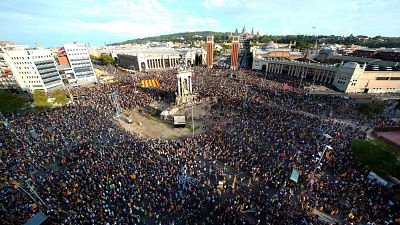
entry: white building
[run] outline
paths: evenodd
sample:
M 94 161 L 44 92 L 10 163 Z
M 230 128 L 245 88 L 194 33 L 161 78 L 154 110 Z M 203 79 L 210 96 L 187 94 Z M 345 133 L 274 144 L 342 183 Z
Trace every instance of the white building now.
M 91 64 L 90 56 L 89 52 L 85 44 L 74 43 L 76 44 L 64 44 L 63 47 L 67 56 L 70 65 L 73 71 L 75 77 L 78 83 L 80 83 L 97 82 L 92 63 Z
M 113 57 L 116 57 L 120 65 L 126 68 L 138 71 L 142 71 L 162 69 L 173 68 L 177 67 L 179 63 L 180 54 L 184 54 L 185 62 L 185 66 L 202 65 L 204 62 L 206 54 L 204 49 L 198 48 L 185 49 L 163 48 L 151 48 L 141 47 L 128 50 L 113 50 L 111 53 Z
M 2 57 L 7 65 L 17 86 L 24 91 L 32 92 L 35 90 L 43 90 L 47 92 L 56 89 L 64 87 L 61 77 L 56 67 L 55 61 L 51 54 L 50 50 L 46 49 L 31 49 L 24 46 L 9 45 L 1 47 Z
M 11 68 L 5 58 L 4 53 L 5 55 L 4 49 L 0 47 L 0 89 L 18 89 L 18 86 L 16 82 L 15 77 L 11 69 Z
M 400 93 L 400 66 L 389 70 L 382 70 L 376 71 L 368 69 L 366 65 L 361 66 L 355 62 L 349 62 L 338 65 L 315 63 L 309 63 L 289 60 L 266 59 L 259 57 L 254 59 L 252 69 L 256 70 L 260 70 L 268 73 L 285 75 L 300 79 L 307 79 L 316 82 L 334 86 L 338 90 L 347 93 Z

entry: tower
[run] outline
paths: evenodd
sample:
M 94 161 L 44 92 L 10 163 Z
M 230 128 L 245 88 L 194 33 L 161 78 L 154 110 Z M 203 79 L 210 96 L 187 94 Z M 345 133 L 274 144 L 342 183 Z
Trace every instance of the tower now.
M 246 26 L 244 26 L 242 30 L 242 33 L 246 33 Z
M 207 35 L 207 51 L 206 49 L 207 55 L 207 61 L 206 59 L 207 66 L 208 68 L 212 68 L 213 66 L 213 56 L 214 50 L 213 52 L 214 48 L 214 38 L 212 34 L 211 33 L 208 37 Z
M 238 57 L 239 41 L 239 36 L 233 36 L 232 39 L 232 47 L 231 64 L 231 70 L 237 70 L 238 68 Z

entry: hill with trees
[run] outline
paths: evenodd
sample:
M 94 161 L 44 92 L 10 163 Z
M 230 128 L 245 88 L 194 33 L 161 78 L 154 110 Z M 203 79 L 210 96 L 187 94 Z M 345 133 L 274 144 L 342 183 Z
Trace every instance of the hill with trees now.
M 264 43 L 270 41 L 281 43 L 288 43 L 291 41 L 297 43 L 297 48 L 304 48 L 313 46 L 317 40 L 318 43 L 351 45 L 351 44 L 374 48 L 384 47 L 389 48 L 400 48 L 400 37 L 386 37 L 380 36 L 370 37 L 363 35 L 354 36 L 352 35 L 347 36 L 325 35 L 320 35 L 316 36 L 310 35 L 264 35 L 257 38 L 253 38 L 252 42 Z M 206 41 L 206 36 L 212 33 L 214 36 L 214 43 L 220 43 L 225 41 L 230 42 L 230 32 L 197 31 L 198 32 L 187 32 L 163 35 L 129 40 L 123 42 L 111 44 L 111 45 L 132 44 L 141 44 L 149 42 L 166 42 L 170 41 L 174 42 L 190 44 L 197 40 L 201 40 Z

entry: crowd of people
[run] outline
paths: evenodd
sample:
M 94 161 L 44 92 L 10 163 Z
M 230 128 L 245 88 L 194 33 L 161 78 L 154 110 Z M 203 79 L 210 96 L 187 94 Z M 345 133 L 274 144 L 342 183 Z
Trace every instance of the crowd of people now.
M 378 125 L 400 125 L 387 118 L 380 116 L 370 119 L 354 111 L 355 102 L 330 96 L 313 96 L 303 90 L 307 82 L 249 70 L 241 71 L 233 77 L 229 70 L 200 67 L 193 68 L 193 87 L 200 99 L 215 99 L 205 117 L 212 122 L 204 132 L 195 136 L 174 140 L 144 139 L 124 130 L 114 119 L 115 107 L 111 94 L 119 93 L 118 102 L 123 109 L 145 108 L 160 102 L 171 107 L 175 102 L 175 94 L 177 87 L 175 70 L 153 71 L 135 75 L 109 67 L 101 69 L 117 77 L 117 82 L 113 83 L 66 89 L 66 94 L 77 97 L 71 105 L 47 110 L 22 112 L 6 115 L 10 122 L 9 126 L 0 128 L 1 184 L 0 221 L 4 224 L 22 224 L 38 212 L 42 212 L 55 224 L 316 224 L 321 223 L 314 214 L 315 210 L 333 217 L 338 223 L 355 224 L 359 222 L 374 224 L 392 224 L 400 218 L 399 194 L 378 184 L 366 177 L 370 171 L 355 160 L 350 148 L 351 140 L 365 138 L 367 128 Z M 154 89 L 144 89 L 137 87 L 139 78 L 157 79 L 162 87 Z M 290 179 L 293 169 L 300 171 L 297 183 Z M 351 126 L 341 123 L 338 119 L 349 119 L 357 125 Z

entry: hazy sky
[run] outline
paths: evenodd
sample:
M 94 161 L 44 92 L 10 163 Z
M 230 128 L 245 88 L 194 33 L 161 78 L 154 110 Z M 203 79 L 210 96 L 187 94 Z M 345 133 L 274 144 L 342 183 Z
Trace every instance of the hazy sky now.
M 0 0 L 0 23 L 1 27 L 0 40 L 14 41 L 20 44 L 27 44 L 33 46 L 36 41 L 46 47 L 58 46 L 65 42 L 71 42 L 75 41 L 89 43 L 93 46 L 136 38 L 164 34 L 189 31 L 234 31 L 236 27 L 240 31 L 245 24 L 248 31 L 253 27 L 262 34 L 280 35 L 285 34 L 314 34 L 357 35 L 361 34 L 371 36 L 400 36 L 400 0 L 229 0 L 99 0 Z

